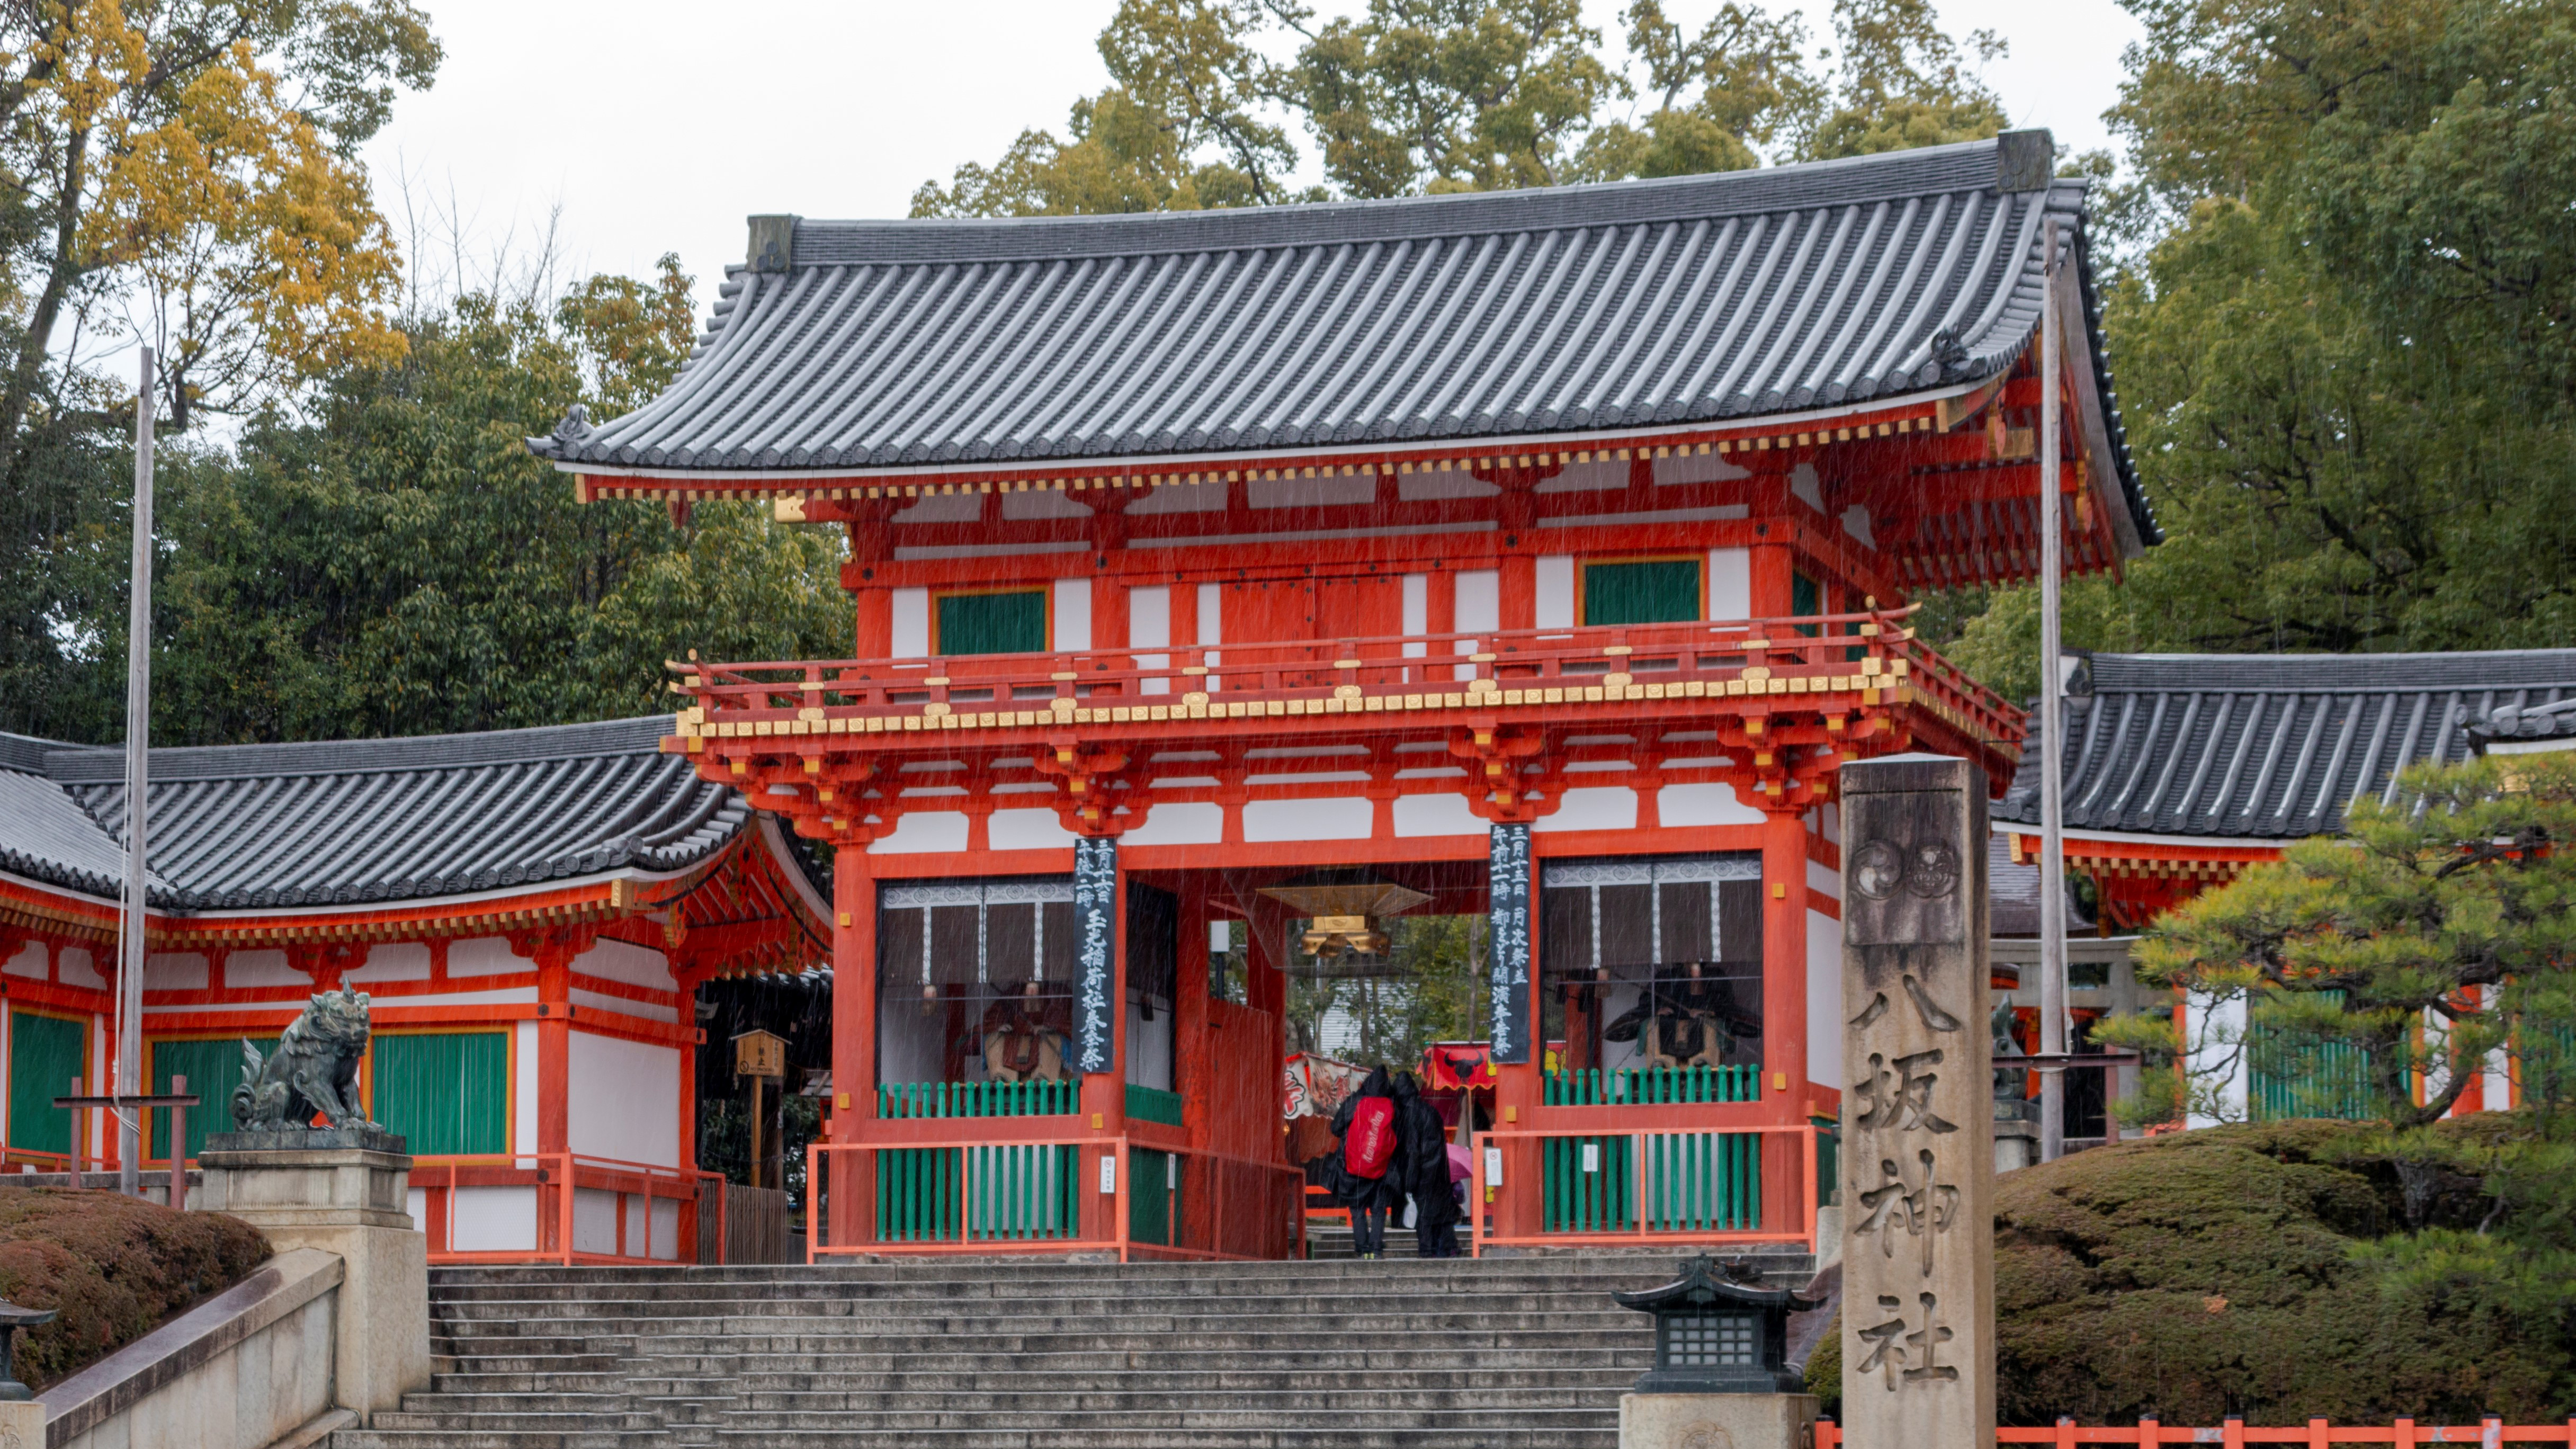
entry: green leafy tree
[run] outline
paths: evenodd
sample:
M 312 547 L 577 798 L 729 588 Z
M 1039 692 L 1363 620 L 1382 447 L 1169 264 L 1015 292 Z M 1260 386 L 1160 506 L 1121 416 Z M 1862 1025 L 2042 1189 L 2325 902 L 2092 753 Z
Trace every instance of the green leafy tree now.
M 1321 23 L 1298 0 L 1124 0 L 1099 44 L 1114 84 L 1075 103 L 1065 135 L 1026 130 L 995 163 L 961 165 L 948 184 L 925 183 L 913 200 L 915 216 L 1103 213 L 1469 191 L 1735 170 L 1775 159 L 1836 156 L 1987 136 L 2003 124 L 2001 105 L 1972 72 L 2002 44 L 1983 32 L 1960 45 L 1939 28 L 1929 0 L 1836 0 L 1833 13 L 1842 62 L 1833 74 L 1812 69 L 1800 19 L 1732 0 L 1694 30 L 1672 21 L 1660 0 L 1631 0 L 1619 13 L 1629 64 L 1614 64 L 1577 0 L 1372 0 L 1362 12 Z M 1324 187 L 1299 187 L 1297 131 L 1313 143 Z
M 836 575 L 841 551 L 828 531 L 776 523 L 757 505 L 699 504 L 682 524 L 652 503 L 576 503 L 564 477 L 526 452 L 522 438 L 549 428 L 569 398 L 609 415 L 630 409 L 662 388 L 694 339 L 689 280 L 669 258 L 656 279 L 589 278 L 549 309 L 470 294 L 441 317 L 413 322 L 399 362 L 332 373 L 305 415 L 257 418 L 231 454 L 181 448 L 164 477 L 154 738 L 178 744 L 469 731 L 641 714 L 665 707 L 663 661 L 696 646 L 751 657 L 826 657 L 847 651 L 848 612 Z M 84 625 L 99 641 L 93 696 L 111 696 L 123 645 L 122 589 L 102 587 Z M 125 547 L 121 532 L 104 528 L 93 542 L 104 574 Z M 114 714 L 101 698 L 89 722 L 113 729 Z
M 2214 1003 L 2243 1002 L 2243 1037 L 2215 1045 L 2249 1053 L 2258 1069 L 2292 1084 L 2305 1113 L 2374 1117 L 2407 1128 L 2440 1119 L 2497 1054 L 2514 1061 L 2527 1106 L 2553 1120 L 2576 1096 L 2576 851 L 2576 759 L 2552 752 L 2407 771 L 2392 802 L 2357 801 L 2340 838 L 2313 838 L 2159 919 L 2137 953 L 2140 980 Z M 2132 1115 L 2169 1118 L 2213 1096 L 2205 1075 L 2148 1072 L 2158 1096 Z M 2095 1036 L 2172 1055 L 2171 1021 L 2153 1016 L 2112 1019 Z
M 2309 6 L 2134 0 L 2145 29 L 2115 113 L 2135 176 L 2136 265 L 2109 290 L 2106 319 L 2134 450 L 2169 539 L 2131 570 L 2140 643 L 2158 647 L 2253 651 L 2499 648 L 2561 643 L 2576 616 L 2565 560 L 2576 539 L 2569 328 L 2576 283 L 2576 15 L 2538 0 L 2339 0 Z

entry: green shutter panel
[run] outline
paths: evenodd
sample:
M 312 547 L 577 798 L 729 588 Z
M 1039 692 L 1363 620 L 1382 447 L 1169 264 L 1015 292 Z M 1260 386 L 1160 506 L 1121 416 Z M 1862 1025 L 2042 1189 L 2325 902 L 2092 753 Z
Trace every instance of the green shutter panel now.
M 494 1155 L 508 1152 L 509 1035 L 501 1032 L 378 1035 L 372 1042 L 372 1118 L 405 1138 L 411 1155 Z
M 200 1156 L 208 1132 L 233 1130 L 230 1095 L 242 1080 L 242 1038 L 228 1037 L 217 1039 L 151 1041 L 148 1046 L 152 1089 L 156 1094 L 172 1094 L 174 1077 L 185 1077 L 188 1092 L 201 1098 L 201 1105 L 187 1110 L 185 1147 L 188 1158 Z M 167 1160 L 169 1111 L 158 1108 L 151 1113 L 153 1137 L 147 1156 Z M 275 1049 L 275 1038 L 251 1038 L 264 1058 Z
M 1591 626 L 1697 621 L 1702 607 L 1701 564 L 1696 560 L 1666 560 L 1585 565 L 1583 570 L 1584 602 L 1582 622 Z
M 1047 599 L 1045 590 L 939 596 L 935 652 L 942 656 L 1045 652 Z
M 53 1098 L 67 1094 L 72 1077 L 85 1077 L 85 1026 L 81 1022 L 21 1011 L 10 1012 L 10 1059 L 9 1146 L 22 1150 L 67 1155 L 71 1147 L 71 1112 L 52 1106 Z

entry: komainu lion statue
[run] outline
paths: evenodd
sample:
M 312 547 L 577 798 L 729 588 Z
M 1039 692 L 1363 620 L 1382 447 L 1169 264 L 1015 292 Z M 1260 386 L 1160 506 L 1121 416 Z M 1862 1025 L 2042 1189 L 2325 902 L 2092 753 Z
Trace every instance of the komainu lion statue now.
M 304 1128 L 318 1112 L 332 1128 L 375 1125 L 355 1108 L 353 1091 L 360 1063 L 370 1039 L 368 995 L 343 989 L 314 995 L 308 1008 L 286 1029 L 272 1054 L 264 1058 L 248 1040 L 243 1041 L 243 1078 L 232 1096 L 232 1116 L 241 1130 Z

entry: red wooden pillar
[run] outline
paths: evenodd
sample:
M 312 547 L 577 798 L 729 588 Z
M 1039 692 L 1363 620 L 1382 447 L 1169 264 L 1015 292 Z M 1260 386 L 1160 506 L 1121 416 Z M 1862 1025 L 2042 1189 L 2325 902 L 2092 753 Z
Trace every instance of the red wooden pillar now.
M 1766 1120 L 1784 1125 L 1803 1123 L 1807 1091 L 1807 833 L 1802 811 L 1767 807 L 1763 824 L 1763 1098 Z M 1813 1185 L 1802 1183 L 1803 1154 L 1794 1135 L 1772 1135 L 1764 1152 L 1764 1225 L 1804 1226 L 1802 1210 Z
M 839 843 L 834 851 L 832 963 L 834 975 L 832 1069 L 834 1100 L 828 1131 L 833 1142 L 862 1141 L 877 1112 L 877 1072 L 876 889 L 865 844 Z M 827 1229 L 826 1243 L 854 1244 L 874 1239 L 875 1166 L 873 1154 L 841 1153 L 829 1184 L 832 1217 Z
M 1506 631 L 1535 629 L 1535 556 L 1524 553 L 1506 554 L 1499 562 L 1498 597 L 1499 628 Z
M 891 591 L 884 587 L 869 585 L 855 590 L 854 658 L 881 658 L 891 656 L 892 649 Z
M 1214 1082 L 1208 986 L 1209 897 L 1201 876 L 1193 875 L 1180 896 L 1179 923 L 1181 939 L 1175 996 L 1174 1087 L 1182 1097 L 1184 1137 L 1192 1147 L 1207 1148 L 1213 1145 L 1212 1095 Z M 1223 1245 L 1206 1236 L 1212 1229 L 1213 1179 L 1206 1159 L 1184 1159 L 1181 1175 L 1181 1228 L 1172 1241 L 1188 1246 L 1220 1249 Z
M 1789 525 L 1780 519 L 1768 523 L 1769 535 L 1782 538 L 1781 542 L 1759 541 L 1750 549 L 1749 572 L 1750 609 L 1756 619 L 1777 619 L 1790 617 L 1794 612 L 1794 553 L 1785 540 Z

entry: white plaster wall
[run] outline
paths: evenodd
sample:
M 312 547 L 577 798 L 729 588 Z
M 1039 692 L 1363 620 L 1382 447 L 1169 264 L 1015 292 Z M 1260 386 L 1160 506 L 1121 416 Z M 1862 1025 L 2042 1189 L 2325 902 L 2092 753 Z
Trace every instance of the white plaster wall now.
M 1572 627 L 1576 620 L 1575 561 L 1570 555 L 1548 555 L 1535 559 L 1535 626 L 1542 629 Z
M 576 1252 L 608 1254 L 616 1252 L 618 1216 L 622 1195 L 603 1189 L 575 1189 L 573 1207 L 573 1245 Z
M 2185 1125 L 2196 1128 L 2246 1118 L 2249 1086 L 2245 1053 L 2240 1049 L 2245 1023 L 2245 1003 L 2241 997 L 2219 1001 L 2197 994 L 2186 994 L 2186 1068 L 2188 1079 L 2198 1084 L 2216 1078 L 2218 1101 L 2216 1115 L 2195 1111 L 2188 1114 Z M 2230 1053 L 2234 1060 L 2220 1075 Z
M 1574 788 L 1565 790 L 1559 809 L 1533 824 L 1533 832 L 1634 829 L 1636 824 L 1637 804 L 1635 790 L 1624 786 Z
M 575 987 L 568 990 L 566 999 L 581 1012 L 606 1012 L 623 1014 L 657 1022 L 674 1024 L 679 1020 L 676 1007 L 644 1002 Z
M 1042 489 L 1002 494 L 1001 517 L 1007 521 L 1024 521 L 1086 518 L 1092 516 L 1091 508 L 1073 500 L 1064 492 L 1052 489 Z
M 47 972 L 47 955 L 45 947 L 40 943 L 30 941 L 12 956 L 0 968 L 6 974 L 43 979 Z
M 538 1025 L 533 1021 L 523 1021 L 516 1024 L 513 1057 L 513 1087 L 514 1115 L 512 1149 L 516 1151 L 536 1151 L 539 1143 L 538 1120 L 540 1066 L 539 1059 Z
M 449 946 L 447 975 L 452 979 L 491 975 L 512 974 L 533 970 L 533 961 L 514 955 L 505 939 L 496 936 L 453 941 Z
M 282 950 L 236 951 L 228 956 L 224 969 L 225 985 L 233 989 L 288 988 L 311 989 L 311 979 L 289 966 Z
M 1656 459 L 1653 464 L 1654 483 L 1658 486 L 1740 480 L 1751 476 L 1750 471 L 1715 453 L 1696 453 Z
M 1843 1039 L 1844 1024 L 1842 955 L 1843 935 L 1841 923 L 1819 912 L 1806 912 L 1808 935 L 1807 966 L 1807 1051 L 1809 1080 L 1838 1089 L 1844 1088 Z
M 1346 477 L 1284 478 L 1272 480 L 1246 480 L 1247 504 L 1252 509 L 1276 509 L 1366 505 L 1375 501 L 1377 478 L 1373 472 Z
M 1489 829 L 1488 823 L 1476 816 L 1463 793 L 1441 793 L 1435 794 L 1399 796 L 1392 804 L 1394 834 L 1400 837 L 1486 834 Z
M 1499 570 L 1463 570 L 1454 576 L 1455 600 L 1455 630 L 1460 633 L 1492 632 L 1499 628 Z
M 99 968 L 97 957 L 88 948 L 64 948 L 57 957 L 58 976 L 62 983 L 96 989 L 105 989 L 107 983 Z
M 1429 577 L 1422 574 L 1408 574 L 1401 577 L 1401 621 L 1400 632 L 1408 636 L 1418 636 L 1428 632 Z M 1427 654 L 1428 644 L 1415 640 L 1404 645 L 1404 657 L 1422 657 Z
M 1137 650 L 1163 650 L 1171 645 L 1171 593 L 1169 585 L 1129 589 L 1129 648 Z M 1171 661 L 1169 653 L 1147 652 L 1136 656 L 1136 666 L 1141 669 L 1169 668 Z M 1141 692 L 1145 694 L 1169 694 L 1172 682 L 1166 677 L 1141 681 Z
M 1499 486 L 1476 478 L 1467 470 L 1442 469 L 1398 475 L 1398 496 L 1401 501 L 1429 501 L 1455 499 L 1480 499 L 1494 496 L 1500 492 Z
M 988 820 L 988 835 L 991 848 L 997 850 L 1069 848 L 1077 837 L 1063 828 L 1060 818 L 1052 808 L 994 810 Z M 1153 818 L 1160 819 L 1163 811 L 1173 807 L 1158 807 Z
M 1092 648 L 1091 580 L 1085 578 L 1056 579 L 1051 588 L 1051 605 L 1053 613 L 1053 649 L 1062 652 L 1080 652 Z
M 1209 583 L 1197 586 L 1197 632 L 1196 643 L 1202 646 L 1213 645 L 1222 642 L 1222 585 Z
M 1708 606 L 1710 620 L 1748 620 L 1752 614 L 1750 594 L 1750 550 L 1746 548 L 1711 549 L 1708 558 Z
M 965 851 L 968 839 L 968 818 L 964 812 L 913 811 L 900 817 L 895 830 L 869 847 L 871 854 L 949 853 Z
M 663 953 L 625 941 L 602 939 L 573 960 L 573 971 L 636 986 L 664 990 L 677 990 L 677 985 Z
M 1742 802 L 1730 785 L 1722 782 L 1664 785 L 1658 795 L 1659 819 L 1665 827 L 1674 827 L 1759 824 L 1764 818 L 1763 812 Z
M 537 1189 L 532 1187 L 465 1187 L 455 1190 L 450 1206 L 453 1246 L 456 1251 L 533 1251 L 537 1245 Z
M 680 1255 L 679 1233 L 680 1203 L 669 1199 L 651 1199 L 650 1204 L 651 1258 L 676 1262 Z
M 209 985 L 210 965 L 207 956 L 196 953 L 155 953 L 147 956 L 145 971 L 146 990 L 203 990 Z
M 1321 798 L 1248 802 L 1243 808 L 1244 839 L 1248 843 L 1335 840 L 1366 840 L 1372 833 L 1373 803 L 1365 798 Z
M 1213 802 L 1176 802 L 1155 805 L 1143 826 L 1130 830 L 1123 838 L 1123 843 L 1137 845 L 1213 845 L 1223 841 L 1223 807 Z M 1061 843 L 1069 845 L 1074 837 L 1065 832 Z M 1050 823 L 1056 822 L 1052 812 L 1047 812 Z
M 345 983 L 360 985 L 377 982 L 427 981 L 431 974 L 431 957 L 429 947 L 423 942 L 377 944 L 370 948 L 365 966 L 344 976 Z
M 1227 506 L 1229 485 L 1221 481 L 1154 488 L 1144 497 L 1130 504 L 1126 510 L 1127 516 L 1216 512 L 1223 512 Z
M 569 1094 L 567 1105 L 568 1147 L 573 1151 L 624 1161 L 678 1167 L 680 1052 L 678 1048 L 590 1034 L 576 1029 L 570 1033 L 568 1064 Z
M 926 658 L 930 648 L 930 612 L 928 591 L 924 588 L 901 588 L 890 591 L 891 658 Z
M 1841 884 L 1839 872 L 1811 859 L 1807 863 L 1807 882 L 1809 889 L 1839 902 L 1841 898 Z

